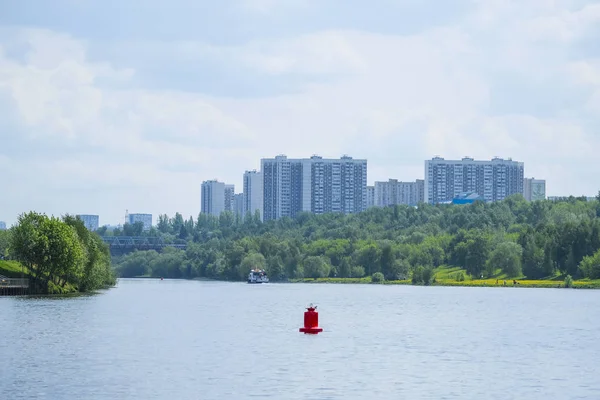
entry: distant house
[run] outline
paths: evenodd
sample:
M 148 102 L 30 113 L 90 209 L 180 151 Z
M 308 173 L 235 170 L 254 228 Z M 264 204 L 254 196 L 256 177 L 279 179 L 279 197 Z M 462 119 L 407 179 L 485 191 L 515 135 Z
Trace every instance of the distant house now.
M 486 201 L 484 197 L 474 192 L 464 192 L 457 196 L 452 200 L 452 204 L 471 204 L 477 201 L 485 202 Z

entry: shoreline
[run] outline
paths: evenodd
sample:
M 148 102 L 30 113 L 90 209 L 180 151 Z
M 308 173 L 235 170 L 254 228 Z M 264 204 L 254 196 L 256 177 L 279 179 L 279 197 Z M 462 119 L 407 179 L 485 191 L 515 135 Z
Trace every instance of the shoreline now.
M 429 285 L 419 284 L 413 284 L 411 280 L 400 280 L 377 282 L 373 282 L 368 278 L 311 278 L 293 279 L 285 281 L 271 281 L 268 283 L 279 284 L 297 283 L 312 284 L 339 284 L 384 285 L 434 286 L 447 287 L 487 287 L 510 288 L 533 288 L 562 289 L 600 289 L 600 280 L 583 280 L 573 281 L 573 286 L 569 288 L 564 286 L 564 280 L 517 280 L 518 284 L 514 285 L 512 283 L 504 285 L 501 280 L 497 285 L 494 279 L 474 280 L 458 282 L 444 279 L 433 282 Z M 163 278 L 167 280 L 210 281 L 217 282 L 244 283 L 246 281 L 238 281 L 204 278 Z M 141 277 L 120 277 L 117 279 L 151 279 L 160 280 L 160 277 L 139 276 Z
M 564 280 L 515 280 L 518 282 L 515 286 L 507 280 L 507 284 L 503 285 L 503 280 L 499 280 L 497 285 L 495 279 L 472 280 L 466 281 L 454 281 L 447 279 L 437 280 L 428 285 L 420 284 L 413 284 L 411 280 L 400 280 L 377 282 L 372 282 L 370 278 L 304 278 L 302 279 L 293 279 L 288 282 L 293 283 L 324 284 L 362 284 L 385 285 L 400 285 L 423 286 L 469 287 L 487 287 L 510 288 L 527 288 L 582 289 L 600 289 L 600 280 L 574 280 L 571 287 L 565 287 Z

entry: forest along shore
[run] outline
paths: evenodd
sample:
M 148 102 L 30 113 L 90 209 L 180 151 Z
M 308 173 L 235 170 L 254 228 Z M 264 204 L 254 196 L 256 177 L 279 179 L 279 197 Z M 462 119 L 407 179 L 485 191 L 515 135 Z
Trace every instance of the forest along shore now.
M 120 277 L 144 276 L 191 279 L 199 277 L 244 282 L 251 267 L 265 269 L 271 282 L 283 281 L 338 282 L 377 282 L 409 284 L 467 286 L 498 286 L 506 280 L 509 287 L 515 279 L 518 287 L 597 287 L 600 276 L 600 202 L 574 197 L 559 201 L 525 201 L 521 195 L 514 195 L 500 202 L 463 205 L 433 205 L 374 207 L 353 215 L 300 213 L 295 217 L 263 222 L 257 213 L 241 218 L 227 211 L 216 218 L 204 214 L 185 220 L 180 213 L 172 217 L 160 215 L 157 226 L 144 233 L 136 226 L 124 226 L 122 230 L 102 233 L 119 236 L 137 230 L 141 235 L 160 236 L 165 243 L 185 243 L 186 250 L 167 248 L 160 253 L 153 251 L 139 251 L 112 259 Z

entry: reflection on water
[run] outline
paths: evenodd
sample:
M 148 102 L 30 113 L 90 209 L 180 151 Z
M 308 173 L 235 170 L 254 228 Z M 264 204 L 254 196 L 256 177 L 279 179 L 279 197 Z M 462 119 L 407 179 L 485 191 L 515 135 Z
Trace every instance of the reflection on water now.
M 600 352 L 598 308 L 600 291 L 510 288 L 459 288 L 362 285 L 278 284 L 253 285 L 234 283 L 138 279 L 120 281 L 117 288 L 94 295 L 68 297 L 0 298 L 0 394 L 10 393 L 9 399 L 239 399 L 267 397 L 278 399 L 540 399 L 600 399 L 600 384 L 596 370 Z M 305 336 L 297 331 L 302 325 L 305 305 L 317 303 L 323 334 Z

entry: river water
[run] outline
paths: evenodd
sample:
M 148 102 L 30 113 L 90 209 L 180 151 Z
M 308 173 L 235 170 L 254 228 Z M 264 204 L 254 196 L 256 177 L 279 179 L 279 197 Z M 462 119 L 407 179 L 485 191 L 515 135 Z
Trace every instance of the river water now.
M 555 289 L 429 287 L 366 285 L 288 284 L 249 285 L 242 283 L 133 279 L 121 279 L 117 287 L 97 295 L 68 298 L 0 298 L 0 398 L 8 400 L 28 399 L 77 400 L 157 399 L 164 400 L 206 399 L 224 400 L 265 398 L 288 399 L 600 399 L 600 291 Z M 323 333 L 316 335 L 301 335 L 304 307 L 312 302 L 317 304 Z

